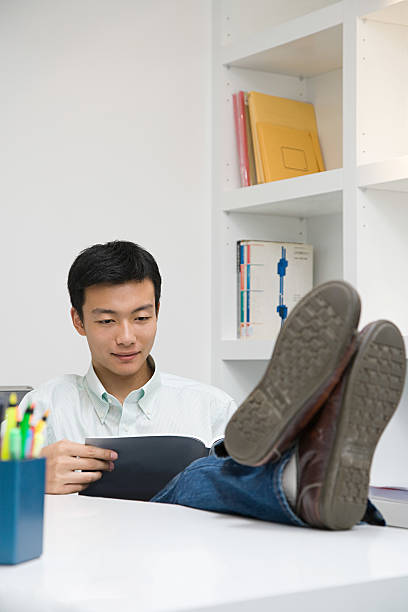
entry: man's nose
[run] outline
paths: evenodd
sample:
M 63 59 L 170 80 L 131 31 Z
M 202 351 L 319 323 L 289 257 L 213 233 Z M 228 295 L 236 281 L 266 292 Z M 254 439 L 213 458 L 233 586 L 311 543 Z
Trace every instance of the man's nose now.
M 132 325 L 129 322 L 125 321 L 120 324 L 120 325 L 116 339 L 117 344 L 131 345 L 131 344 L 135 343 L 136 339 L 135 332 Z

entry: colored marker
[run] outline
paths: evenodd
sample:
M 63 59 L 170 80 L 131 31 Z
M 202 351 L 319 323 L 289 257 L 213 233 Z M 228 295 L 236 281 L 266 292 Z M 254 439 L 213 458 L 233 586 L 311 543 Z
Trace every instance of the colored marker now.
M 35 436 L 35 427 L 31 425 L 30 428 L 31 434 L 30 441 L 31 439 L 31 444 L 28 452 L 30 457 L 34 456 L 33 455 L 33 452 Z M 26 458 L 27 456 L 27 451 L 26 453 Z
M 35 433 L 33 449 L 32 457 L 39 457 L 41 451 L 44 444 L 44 437 L 42 431 Z
M 21 424 L 21 458 L 23 459 L 25 455 L 26 445 L 26 440 L 30 425 L 30 420 L 34 410 L 34 405 L 30 405 L 26 408 Z
M 31 427 L 27 432 L 26 438 L 25 441 L 24 453 L 22 453 L 22 458 L 31 458 L 31 449 L 33 441 L 33 431 Z
M 42 418 L 37 423 L 35 426 L 35 432 L 38 433 L 42 432 L 43 428 L 44 428 L 49 414 L 49 410 L 47 410 L 44 414 Z
M 19 460 L 21 456 L 21 434 L 20 430 L 19 423 L 17 423 L 17 427 L 13 428 L 10 432 L 9 441 L 9 451 L 11 460 Z

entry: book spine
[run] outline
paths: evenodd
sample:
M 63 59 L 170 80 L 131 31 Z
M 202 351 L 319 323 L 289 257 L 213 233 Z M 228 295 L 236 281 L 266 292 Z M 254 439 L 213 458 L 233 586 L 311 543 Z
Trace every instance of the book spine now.
M 245 296 L 245 247 L 241 244 L 241 254 L 240 277 L 240 292 L 241 314 L 241 336 L 245 337 L 246 333 L 245 324 L 246 321 L 245 316 L 245 310 L 244 306 Z
M 247 143 L 245 117 L 244 92 L 239 92 L 238 94 L 234 93 L 233 96 L 233 107 L 235 127 L 238 151 L 239 165 L 241 184 L 242 187 L 249 186 L 249 163 Z
M 238 240 L 237 245 L 237 302 L 238 306 L 237 329 L 237 337 L 240 338 L 244 336 L 245 319 L 244 306 L 244 283 L 243 268 L 244 270 L 243 261 L 243 246 Z
M 250 117 L 251 131 L 252 135 L 254 152 L 256 171 L 257 183 L 265 183 L 262 162 L 256 122 L 256 112 L 254 102 L 254 92 L 249 92 L 248 97 L 249 119 Z
M 245 116 L 245 121 L 247 141 L 247 146 L 249 166 L 249 180 L 251 186 L 257 184 L 255 161 L 253 141 L 249 112 L 248 101 L 248 96 L 247 92 L 244 92 Z
M 251 280 L 251 249 L 250 245 L 246 245 L 246 253 L 247 257 L 246 266 L 247 289 L 246 296 L 246 325 L 247 335 L 249 335 L 249 331 L 251 324 L 250 302 Z
M 251 184 L 250 179 L 249 148 L 246 119 L 245 98 L 245 91 L 239 91 L 238 96 L 238 107 L 240 128 L 241 136 L 240 143 L 242 160 L 241 165 L 244 167 L 245 185 L 242 186 L 248 186 Z

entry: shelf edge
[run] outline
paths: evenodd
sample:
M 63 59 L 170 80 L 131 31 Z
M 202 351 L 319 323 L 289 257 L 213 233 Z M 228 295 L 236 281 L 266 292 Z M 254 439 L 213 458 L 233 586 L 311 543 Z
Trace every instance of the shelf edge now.
M 310 197 L 342 191 L 343 187 L 343 168 L 338 168 L 333 170 L 267 183 L 222 192 L 220 199 L 221 209 L 230 212 L 239 212 L 240 208 L 264 204 L 294 200 L 306 197 Z
M 379 162 L 375 162 L 367 164 L 359 165 L 357 169 L 357 183 L 360 188 L 375 188 L 376 185 L 386 186 L 386 184 L 401 180 L 408 179 L 408 155 L 405 155 Z
M 252 360 L 269 360 L 273 351 L 275 340 L 257 340 L 233 339 L 231 340 L 222 340 L 219 345 L 219 352 L 220 356 L 223 361 Z

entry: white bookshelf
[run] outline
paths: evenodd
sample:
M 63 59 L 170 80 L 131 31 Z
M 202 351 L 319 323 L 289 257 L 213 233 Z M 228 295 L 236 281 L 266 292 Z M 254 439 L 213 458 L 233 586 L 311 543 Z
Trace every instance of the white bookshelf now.
M 236 242 L 244 238 L 312 243 L 315 247 L 315 283 L 343 276 L 343 56 L 343 3 L 318 0 L 295 2 L 256 0 L 250 7 L 242 0 L 214 2 L 214 76 L 213 221 L 213 381 L 240 401 L 250 390 L 260 376 L 272 352 L 273 341 L 258 342 L 237 340 Z M 244 188 L 240 188 L 232 108 L 232 93 L 241 89 L 262 91 L 270 94 L 312 102 L 315 107 L 326 172 Z
M 215 0 L 213 7 L 213 140 L 212 247 L 213 383 L 229 392 L 239 402 L 249 393 L 262 375 L 273 348 L 274 341 L 237 340 L 236 241 L 243 239 L 283 240 L 310 243 L 315 247 L 314 284 L 342 277 L 356 286 L 362 298 L 361 326 L 372 320 L 386 318 L 397 324 L 408 342 L 408 284 L 405 271 L 408 254 L 408 80 L 404 77 L 408 63 L 408 0 L 346 0 L 339 2 L 320 0 L 253 0 Z M 240 187 L 231 94 L 241 89 L 312 102 L 315 108 L 326 172 L 244 188 Z M 389 426 L 386 443 L 391 446 Z

